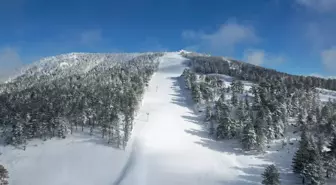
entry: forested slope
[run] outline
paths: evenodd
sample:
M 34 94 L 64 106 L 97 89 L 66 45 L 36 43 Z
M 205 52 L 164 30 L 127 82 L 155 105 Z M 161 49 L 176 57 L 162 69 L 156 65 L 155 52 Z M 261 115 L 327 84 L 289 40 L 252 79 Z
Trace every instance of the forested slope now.
M 117 147 L 125 146 L 133 126 L 132 125 L 133 120 L 146 86 L 159 64 L 158 57 L 162 56 L 162 53 L 145 53 L 143 54 L 70 54 L 47 58 L 25 70 L 21 75 L 0 86 L 0 125 L 2 132 L 2 136 L 5 140 L 7 144 L 19 145 L 24 144 L 30 139 L 37 138 L 45 139 L 57 136 L 63 138 L 74 130 L 89 128 L 92 135 L 96 130 L 110 143 Z
M 183 55 L 190 59 L 190 68 L 185 70 L 182 75 L 186 83 L 186 88 L 190 90 L 193 99 L 199 108 L 205 107 L 205 122 L 208 126 L 210 134 L 216 139 L 235 139 L 239 140 L 243 149 L 247 151 L 256 150 L 260 152 L 267 151 L 274 140 L 282 140 L 283 146 L 290 145 L 298 146 L 297 151 L 293 158 L 293 172 L 298 174 L 311 184 L 323 184 L 328 179 L 336 177 L 336 148 L 336 103 L 334 99 L 321 101 L 320 94 L 328 91 L 319 88 L 335 90 L 336 80 L 311 77 L 295 76 L 240 62 L 224 60 L 223 58 L 190 54 Z M 220 78 L 220 74 L 229 75 L 235 77 L 227 87 L 224 79 Z M 297 145 L 285 135 L 294 134 L 301 139 Z M 247 90 L 241 80 L 252 81 L 255 85 Z

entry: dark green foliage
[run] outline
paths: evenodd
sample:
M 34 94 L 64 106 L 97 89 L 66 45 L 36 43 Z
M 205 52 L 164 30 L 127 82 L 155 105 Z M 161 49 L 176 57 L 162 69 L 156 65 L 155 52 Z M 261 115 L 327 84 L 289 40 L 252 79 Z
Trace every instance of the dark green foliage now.
M 262 184 L 267 185 L 280 185 L 280 181 L 279 179 L 280 175 L 276 167 L 274 166 L 276 165 L 269 165 L 271 166 L 267 166 L 263 174 L 262 175 L 263 179 Z
M 88 127 L 92 136 L 94 130 L 101 130 L 102 137 L 107 139 L 108 142 L 113 144 L 120 143 L 122 137 L 124 146 L 131 134 L 133 120 L 146 86 L 152 75 L 158 69 L 158 62 L 156 59 L 163 54 L 157 53 L 153 54 L 143 54 L 123 62 L 111 61 L 108 57 L 103 60 L 109 61 L 94 67 L 86 72 L 79 73 L 71 71 L 63 74 L 63 70 L 55 71 L 45 74 L 28 73 L 2 86 L 0 90 L 0 124 L 8 143 L 16 145 L 25 144 L 27 139 L 37 138 L 46 139 L 53 137 L 65 138 L 68 132 L 72 133 L 75 130 L 83 130 Z
M 250 64 L 241 62 L 234 60 L 230 60 L 230 64 L 226 59 L 225 61 L 222 57 L 208 56 L 197 56 L 190 54 L 185 54 L 183 55 L 191 60 L 191 65 L 194 71 L 198 73 L 206 74 L 213 73 L 223 74 L 231 76 L 241 80 L 245 80 L 254 82 L 259 83 L 266 79 L 274 82 L 280 79 L 282 79 L 286 86 L 292 88 L 292 87 L 302 89 L 300 88 L 305 88 L 318 87 L 332 90 L 336 90 L 336 79 L 327 79 L 316 77 L 308 76 L 310 77 L 292 75 L 284 73 L 279 72 L 271 69 L 264 68 Z
M 0 165 L 0 185 L 8 185 L 8 179 L 9 177 L 7 169 L 4 169 L 6 168 L 2 165 Z
M 243 129 L 242 138 L 241 140 L 242 144 L 244 150 L 251 150 L 256 148 L 257 144 L 257 135 L 256 135 L 254 127 L 252 121 L 248 116 L 244 124 L 245 125 Z
M 212 89 L 216 98 L 212 107 L 208 107 L 206 112 L 208 121 L 210 116 L 209 110 L 213 110 L 212 119 L 217 125 L 216 133 L 217 138 L 227 139 L 236 138 L 241 141 L 244 150 L 263 150 L 266 144 L 275 139 L 283 139 L 288 133 L 289 126 L 294 129 L 293 134 L 301 133 L 301 139 L 299 149 L 295 154 L 293 160 L 293 171 L 303 177 L 309 184 L 323 184 L 325 175 L 328 179 L 336 175 L 336 139 L 329 141 L 336 132 L 336 101 L 322 102 L 319 100 L 320 88 L 336 90 L 336 80 L 311 77 L 297 76 L 279 72 L 272 70 L 233 60 L 228 61 L 220 57 L 207 56 L 188 54 L 184 54 L 187 58 L 191 59 L 189 73 L 203 76 L 196 83 L 202 84 L 201 89 L 206 89 L 205 87 Z M 219 90 L 220 84 L 224 84 L 219 79 L 228 77 L 223 75 L 230 75 L 233 79 L 230 86 Z M 244 90 L 244 86 L 240 80 L 244 80 L 256 83 L 247 94 Z M 201 90 L 201 99 L 207 101 L 203 94 L 208 92 L 205 90 Z M 289 118 L 297 120 L 296 124 L 291 123 Z M 324 152 L 326 142 L 330 143 Z M 283 147 L 287 143 L 283 140 Z M 226 94 L 232 97 L 227 99 Z
M 301 134 L 301 138 L 299 144 L 299 148 L 297 152 L 295 154 L 293 158 L 293 163 L 292 168 L 293 166 L 293 172 L 296 173 L 301 174 L 303 171 L 306 163 L 309 156 L 308 149 L 309 144 L 308 140 L 308 136 L 306 132 L 304 130 Z

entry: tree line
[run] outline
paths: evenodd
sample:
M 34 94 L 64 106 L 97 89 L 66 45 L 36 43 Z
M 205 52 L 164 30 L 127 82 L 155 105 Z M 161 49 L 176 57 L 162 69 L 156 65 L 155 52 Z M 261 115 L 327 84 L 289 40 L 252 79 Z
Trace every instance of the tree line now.
M 207 56 L 190 53 L 184 53 L 183 56 L 190 59 L 189 65 L 195 72 L 204 74 L 208 74 L 212 73 L 228 75 L 240 80 L 245 80 L 257 83 L 261 83 L 264 79 L 268 79 L 272 81 L 276 80 L 276 81 L 280 80 L 289 88 L 297 88 L 308 87 L 306 88 L 316 87 L 333 90 L 336 90 L 336 79 L 328 79 L 310 76 L 303 76 L 293 75 L 262 67 L 256 66 L 255 65 L 235 60 L 227 60 L 222 57 L 212 56 Z

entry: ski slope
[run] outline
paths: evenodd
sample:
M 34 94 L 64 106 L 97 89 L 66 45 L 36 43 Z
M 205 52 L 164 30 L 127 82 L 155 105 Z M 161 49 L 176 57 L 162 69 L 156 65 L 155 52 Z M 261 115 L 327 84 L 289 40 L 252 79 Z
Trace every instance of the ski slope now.
M 184 65 L 185 59 L 177 53 L 167 53 L 162 59 L 159 70 L 152 79 L 150 83 L 151 90 L 145 94 L 142 110 L 149 112 L 149 118 L 148 122 L 142 123 L 137 123 L 133 135 L 133 145 L 127 148 L 131 154 L 128 162 L 122 171 L 120 177 L 116 179 L 114 185 L 173 185 L 191 185 L 200 184 L 204 185 L 221 184 L 241 185 L 246 184 L 258 184 L 262 181 L 260 175 L 265 165 L 270 164 L 265 160 L 253 156 L 243 155 L 239 150 L 240 146 L 234 142 L 217 142 L 210 139 L 199 118 L 193 113 L 192 106 L 187 92 L 184 92 L 183 83 L 180 77 L 185 67 Z M 260 170 L 253 171 L 254 168 L 259 168 Z M 155 87 L 158 87 L 157 92 Z
M 186 60 L 177 52 L 165 54 L 161 59 L 160 67 L 151 80 L 144 96 L 142 105 L 135 120 L 135 124 L 130 141 L 125 150 L 119 150 L 109 146 L 98 138 L 91 136 L 87 133 L 76 133 L 64 139 L 52 139 L 44 142 L 37 140 L 30 142 L 25 151 L 8 146 L 0 146 L 0 162 L 9 170 L 9 185 L 132 185 L 221 185 L 225 184 L 232 185 L 257 185 L 262 181 L 261 174 L 267 165 L 273 163 L 279 168 L 282 185 L 300 184 L 300 179 L 293 175 L 291 168 L 292 157 L 296 150 L 297 142 L 295 134 L 287 137 L 294 144 L 283 147 L 280 140 L 273 142 L 264 154 L 253 155 L 242 152 L 240 144 L 236 140 L 215 141 L 210 138 L 201 118 L 195 114 L 189 92 L 185 91 L 183 81 L 180 76 L 185 67 Z M 335 184 L 331 181 L 328 185 Z

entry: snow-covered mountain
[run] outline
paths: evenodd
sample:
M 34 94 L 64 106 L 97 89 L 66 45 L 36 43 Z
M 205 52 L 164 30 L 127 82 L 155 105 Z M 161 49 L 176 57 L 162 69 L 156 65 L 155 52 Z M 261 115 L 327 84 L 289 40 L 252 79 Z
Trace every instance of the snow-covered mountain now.
M 285 136 L 269 143 L 264 153 L 246 153 L 242 151 L 240 141 L 236 139 L 224 140 L 215 140 L 210 135 L 204 116 L 205 111 L 199 111 L 189 91 L 185 89 L 185 83 L 181 74 L 191 61 L 184 55 L 204 57 L 192 64 L 199 71 L 196 76 L 199 82 L 205 82 L 206 76 L 217 80 L 224 85 L 227 99 L 232 97 L 229 89 L 236 78 L 242 80 L 244 94 L 250 93 L 250 89 L 259 83 L 265 75 L 276 80 L 283 78 L 290 79 L 290 75 L 247 64 L 226 58 L 183 51 L 176 52 L 156 53 L 108 54 L 73 53 L 45 58 L 31 65 L 15 78 L 0 87 L 0 111 L 0 123 L 4 124 L 2 136 L 12 129 L 19 133 L 23 126 L 27 133 L 37 128 L 46 131 L 37 133 L 24 145 L 0 146 L 0 161 L 9 171 L 9 184 L 14 185 L 28 184 L 41 185 L 57 185 L 61 184 L 84 185 L 127 185 L 131 184 L 138 185 L 204 184 L 211 185 L 223 184 L 242 185 L 258 185 L 262 179 L 261 174 L 267 165 L 276 164 L 279 169 L 282 184 L 291 185 L 300 182 L 299 176 L 292 173 L 291 165 L 293 156 L 297 150 L 299 134 L 295 126 L 291 126 Z M 332 82 L 314 79 L 314 83 L 300 77 L 293 77 L 292 86 L 303 84 L 333 87 Z M 317 88 L 323 100 L 336 97 L 335 91 Z M 136 112 L 133 125 L 127 125 L 125 119 L 132 110 Z M 292 116 L 288 123 L 295 125 L 296 121 Z M 120 146 L 120 138 L 125 139 L 124 148 Z M 130 137 L 127 132 L 129 127 L 133 128 Z M 18 121 L 21 127 L 16 126 L 12 121 Z M 134 109 L 128 109 L 131 104 L 135 104 Z M 63 133 L 65 125 L 68 134 Z M 62 137 L 53 137 L 55 133 Z M 332 185 L 335 181 L 330 181 L 328 185 Z M 272 75 L 281 76 L 276 79 Z

